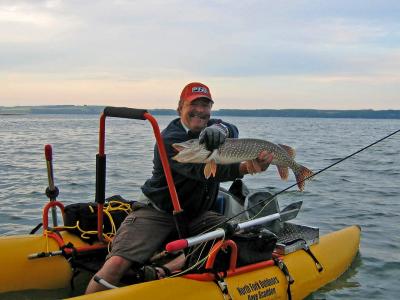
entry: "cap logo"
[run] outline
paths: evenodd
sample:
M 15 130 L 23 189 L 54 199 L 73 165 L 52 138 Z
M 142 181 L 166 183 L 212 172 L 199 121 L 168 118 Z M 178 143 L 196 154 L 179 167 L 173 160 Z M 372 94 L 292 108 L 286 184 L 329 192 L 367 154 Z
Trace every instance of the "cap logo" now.
M 192 93 L 201 93 L 208 94 L 208 92 L 207 88 L 203 87 L 193 87 L 192 89 Z

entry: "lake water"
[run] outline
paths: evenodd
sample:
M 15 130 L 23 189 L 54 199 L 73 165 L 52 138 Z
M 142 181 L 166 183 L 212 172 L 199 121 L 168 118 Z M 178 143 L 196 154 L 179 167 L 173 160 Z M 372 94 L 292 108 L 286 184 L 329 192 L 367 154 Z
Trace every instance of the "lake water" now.
M 342 277 L 312 295 L 309 299 L 397 299 L 400 292 L 400 236 L 399 232 L 400 208 L 400 133 L 323 172 L 306 185 L 305 191 L 301 193 L 294 188 L 280 195 L 279 200 L 281 208 L 292 202 L 303 200 L 303 207 L 296 220 L 300 223 L 319 227 L 322 234 L 354 224 L 360 225 L 362 229 L 360 253 L 351 267 Z M 95 155 L 98 150 L 98 115 L 27 115 L 23 116 L 0 116 L 0 235 L 26 234 L 41 221 L 42 208 L 48 201 L 44 193 L 47 183 L 46 163 L 44 157 L 44 144 L 52 144 L 53 150 L 55 183 L 60 189 L 59 200 L 65 204 L 94 201 L 95 183 Z M 291 145 L 297 152 L 297 161 L 316 171 L 321 169 L 400 128 L 400 120 L 327 119 L 223 117 L 238 126 L 241 137 L 263 138 L 276 143 Z M 140 187 L 151 174 L 152 164 L 152 152 L 154 141 L 150 124 L 144 121 L 120 119 L 106 119 L 107 184 L 106 195 L 120 194 L 127 199 L 136 199 L 140 192 Z M 294 183 L 294 175 L 290 175 L 288 182 L 281 181 L 273 165 L 267 172 L 253 176 L 247 176 L 244 181 L 253 190 L 266 190 L 277 192 Z M 158 121 L 162 129 L 173 117 L 159 116 Z

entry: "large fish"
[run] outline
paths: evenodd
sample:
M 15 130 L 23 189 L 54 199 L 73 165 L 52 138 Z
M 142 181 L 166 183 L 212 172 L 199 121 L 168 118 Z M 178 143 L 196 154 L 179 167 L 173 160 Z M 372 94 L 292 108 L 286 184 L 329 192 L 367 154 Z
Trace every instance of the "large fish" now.
M 199 144 L 199 139 L 194 139 L 180 143 L 176 143 L 172 145 L 178 152 L 172 159 L 184 163 L 205 163 L 204 174 L 206 178 L 216 175 L 217 164 L 227 164 L 238 163 L 244 161 L 256 159 L 263 150 L 270 154 L 274 154 L 271 164 L 276 165 L 281 178 L 287 181 L 289 173 L 289 167 L 294 172 L 299 190 L 304 191 L 304 180 L 313 174 L 312 171 L 294 161 L 295 154 L 295 150 L 287 145 L 275 144 L 265 140 L 257 139 L 233 139 L 227 138 L 223 144 L 219 148 L 212 151 L 207 150 L 204 144 Z

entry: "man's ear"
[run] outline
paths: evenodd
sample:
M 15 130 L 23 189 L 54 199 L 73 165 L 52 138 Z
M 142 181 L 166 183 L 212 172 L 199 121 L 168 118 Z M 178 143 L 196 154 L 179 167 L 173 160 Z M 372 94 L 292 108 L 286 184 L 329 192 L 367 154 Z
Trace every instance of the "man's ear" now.
M 179 101 L 178 104 L 177 112 L 180 117 L 181 115 L 181 110 L 183 105 L 183 101 Z

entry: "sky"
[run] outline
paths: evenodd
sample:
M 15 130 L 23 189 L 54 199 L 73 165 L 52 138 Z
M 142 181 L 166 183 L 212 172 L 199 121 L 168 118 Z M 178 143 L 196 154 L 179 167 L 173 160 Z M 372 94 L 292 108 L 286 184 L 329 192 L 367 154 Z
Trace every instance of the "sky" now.
M 159 0 L 128 1 L 122 0 L 46 0 L 0 0 L 0 106 L 51 105 L 67 104 L 80 105 L 107 105 L 140 108 L 176 108 L 181 90 L 189 82 L 198 81 L 208 85 L 215 101 L 214 108 L 256 109 L 261 108 L 281 109 L 294 108 L 335 109 L 400 109 L 400 1 L 369 0 L 279 1 L 271 0 L 257 1 Z

